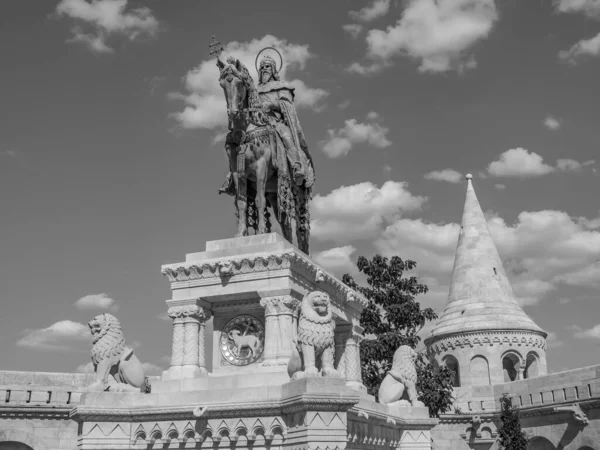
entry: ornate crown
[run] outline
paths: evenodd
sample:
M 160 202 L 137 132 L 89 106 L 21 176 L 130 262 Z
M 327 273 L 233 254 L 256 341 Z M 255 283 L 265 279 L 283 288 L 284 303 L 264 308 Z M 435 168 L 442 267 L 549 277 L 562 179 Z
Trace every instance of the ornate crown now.
M 276 61 L 271 56 L 267 55 L 261 59 L 260 65 L 261 67 L 266 64 L 267 64 L 271 65 L 275 70 L 276 68 Z

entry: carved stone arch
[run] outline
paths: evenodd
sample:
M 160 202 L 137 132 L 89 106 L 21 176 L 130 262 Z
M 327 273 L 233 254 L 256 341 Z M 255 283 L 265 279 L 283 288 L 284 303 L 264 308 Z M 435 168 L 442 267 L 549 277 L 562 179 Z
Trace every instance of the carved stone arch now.
M 505 382 L 515 381 L 519 379 L 520 374 L 523 361 L 522 355 L 517 351 L 513 349 L 509 349 L 502 354 L 501 359 L 502 368 Z
M 3 449 L 2 444 L 8 444 L 13 445 L 13 443 L 26 445 L 20 450 L 24 450 L 28 447 L 34 450 L 50 450 L 42 439 L 39 438 L 28 432 L 16 429 L 7 429 L 9 430 L 4 430 L 0 437 L 3 441 L 0 441 L 0 449 Z M 4 449 L 11 449 L 14 447 L 6 447 L 5 445 Z
M 539 376 L 539 372 L 540 358 L 539 354 L 535 351 L 530 351 L 527 355 L 525 361 L 525 368 L 523 374 L 524 379 L 530 378 L 534 378 Z
M 490 427 L 486 426 L 485 426 L 481 428 L 481 438 L 484 439 L 491 439 L 492 437 L 492 430 Z
M 490 385 L 491 383 L 489 365 L 487 358 L 482 355 L 476 355 L 471 359 L 469 369 L 470 370 L 471 384 L 475 386 L 482 385 Z
M 460 368 L 458 360 L 455 356 L 451 355 L 447 355 L 442 358 L 443 364 L 454 373 L 455 377 L 454 376 L 453 387 L 460 387 L 461 383 Z
M 556 446 L 552 442 L 546 438 L 542 436 L 535 436 L 528 441 L 528 445 L 527 450 L 556 450 Z

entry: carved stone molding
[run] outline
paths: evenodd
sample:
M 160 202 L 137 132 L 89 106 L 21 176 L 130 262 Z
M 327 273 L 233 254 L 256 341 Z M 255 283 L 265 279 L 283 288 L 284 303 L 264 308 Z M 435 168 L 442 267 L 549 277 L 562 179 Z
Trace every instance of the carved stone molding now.
M 307 279 L 314 280 L 318 279 L 320 284 L 327 285 L 342 298 L 349 302 L 357 302 L 362 308 L 369 303 L 366 298 L 353 290 L 336 278 L 314 264 L 310 259 L 293 251 L 286 252 L 276 253 L 265 255 L 249 255 L 236 258 L 206 260 L 200 263 L 176 263 L 162 266 L 162 274 L 166 276 L 171 283 L 186 282 L 194 280 L 199 280 L 226 277 L 233 277 L 240 275 L 289 269 L 293 266 L 306 274 Z M 222 272 L 224 267 L 226 273 Z
M 72 408 L 70 407 L 49 407 L 35 406 L 23 407 L 11 405 L 9 406 L 0 406 L 0 419 L 31 419 L 54 420 L 69 420 L 69 414 Z
M 293 314 L 291 315 L 297 314 L 300 303 L 300 301 L 290 295 L 282 295 L 284 296 L 265 297 L 260 300 L 260 304 L 265 310 L 265 316 L 285 314 Z
M 574 403 L 567 406 L 560 406 L 554 407 L 554 412 L 569 412 L 572 416 L 576 423 L 580 425 L 586 426 L 589 424 L 589 420 L 586 415 L 583 411 L 578 403 Z
M 258 417 L 288 414 L 309 410 L 326 411 L 347 411 L 359 402 L 360 398 L 358 394 L 354 396 L 334 397 L 302 395 L 277 401 L 249 403 L 237 403 L 209 405 L 202 405 L 206 408 L 202 416 L 203 420 L 220 417 L 229 417 L 233 414 L 238 415 L 254 415 Z M 194 411 L 198 405 L 190 405 L 188 406 L 159 407 L 105 408 L 101 408 L 90 406 L 78 406 L 70 411 L 69 418 L 78 422 L 94 421 L 99 422 L 133 422 L 156 421 L 189 420 L 195 420 Z
M 515 346 L 523 345 L 533 348 L 539 348 L 546 351 L 546 340 L 542 335 L 537 333 L 514 330 L 493 330 L 491 331 L 455 334 L 439 337 L 441 338 L 434 337 L 426 340 L 426 344 L 430 352 L 438 354 L 451 350 L 455 350 L 461 348 L 484 346 L 504 345 Z
M 185 305 L 183 306 L 175 306 L 169 308 L 167 313 L 170 318 L 175 319 L 179 319 L 190 318 L 195 319 L 201 321 L 206 321 L 210 319 L 212 315 L 212 313 L 204 308 L 200 307 L 196 305 Z

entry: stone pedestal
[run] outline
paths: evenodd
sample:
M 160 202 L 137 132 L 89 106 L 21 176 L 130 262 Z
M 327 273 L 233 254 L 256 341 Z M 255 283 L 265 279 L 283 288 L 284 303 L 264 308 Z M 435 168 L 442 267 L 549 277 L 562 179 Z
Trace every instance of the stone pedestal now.
M 323 291 L 329 295 L 336 324 L 336 346 L 346 356 L 337 358 L 350 387 L 363 390 L 358 347 L 362 330 L 358 325 L 360 314 L 367 301 L 279 235 L 273 233 L 262 235 L 208 242 L 204 252 L 187 254 L 185 262 L 162 266 L 162 272 L 171 281 L 172 299 L 168 300 L 169 314 L 173 319 L 173 351 L 171 368 L 162 375 L 164 381 L 193 377 L 200 377 L 206 374 L 203 357 L 206 353 L 203 344 L 212 346 L 212 377 L 236 373 L 285 372 L 292 353 L 301 299 L 311 291 Z M 204 323 L 212 315 L 214 332 L 204 340 L 196 338 Z

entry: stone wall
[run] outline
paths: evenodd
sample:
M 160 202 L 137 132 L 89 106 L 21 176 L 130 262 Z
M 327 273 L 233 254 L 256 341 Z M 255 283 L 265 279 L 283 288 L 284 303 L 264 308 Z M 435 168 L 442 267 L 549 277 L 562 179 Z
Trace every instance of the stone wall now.
M 508 394 L 512 401 L 521 411 L 521 424 L 530 438 L 530 448 L 548 450 L 560 449 L 569 450 L 581 450 L 600 449 L 600 365 L 596 365 L 553 374 L 541 377 L 490 386 L 475 386 L 456 388 L 454 393 L 456 400 L 453 411 L 440 417 L 440 423 L 432 432 L 434 447 L 439 449 L 460 450 L 473 449 L 484 450 L 497 448 L 496 441 L 500 407 L 499 400 L 504 393 Z
M 93 382 L 94 374 L 0 371 L 0 443 L 9 441 L 23 443 L 36 450 L 69 450 L 77 448 L 77 424 L 69 418 L 69 413 L 72 408 L 80 403 L 83 387 Z

